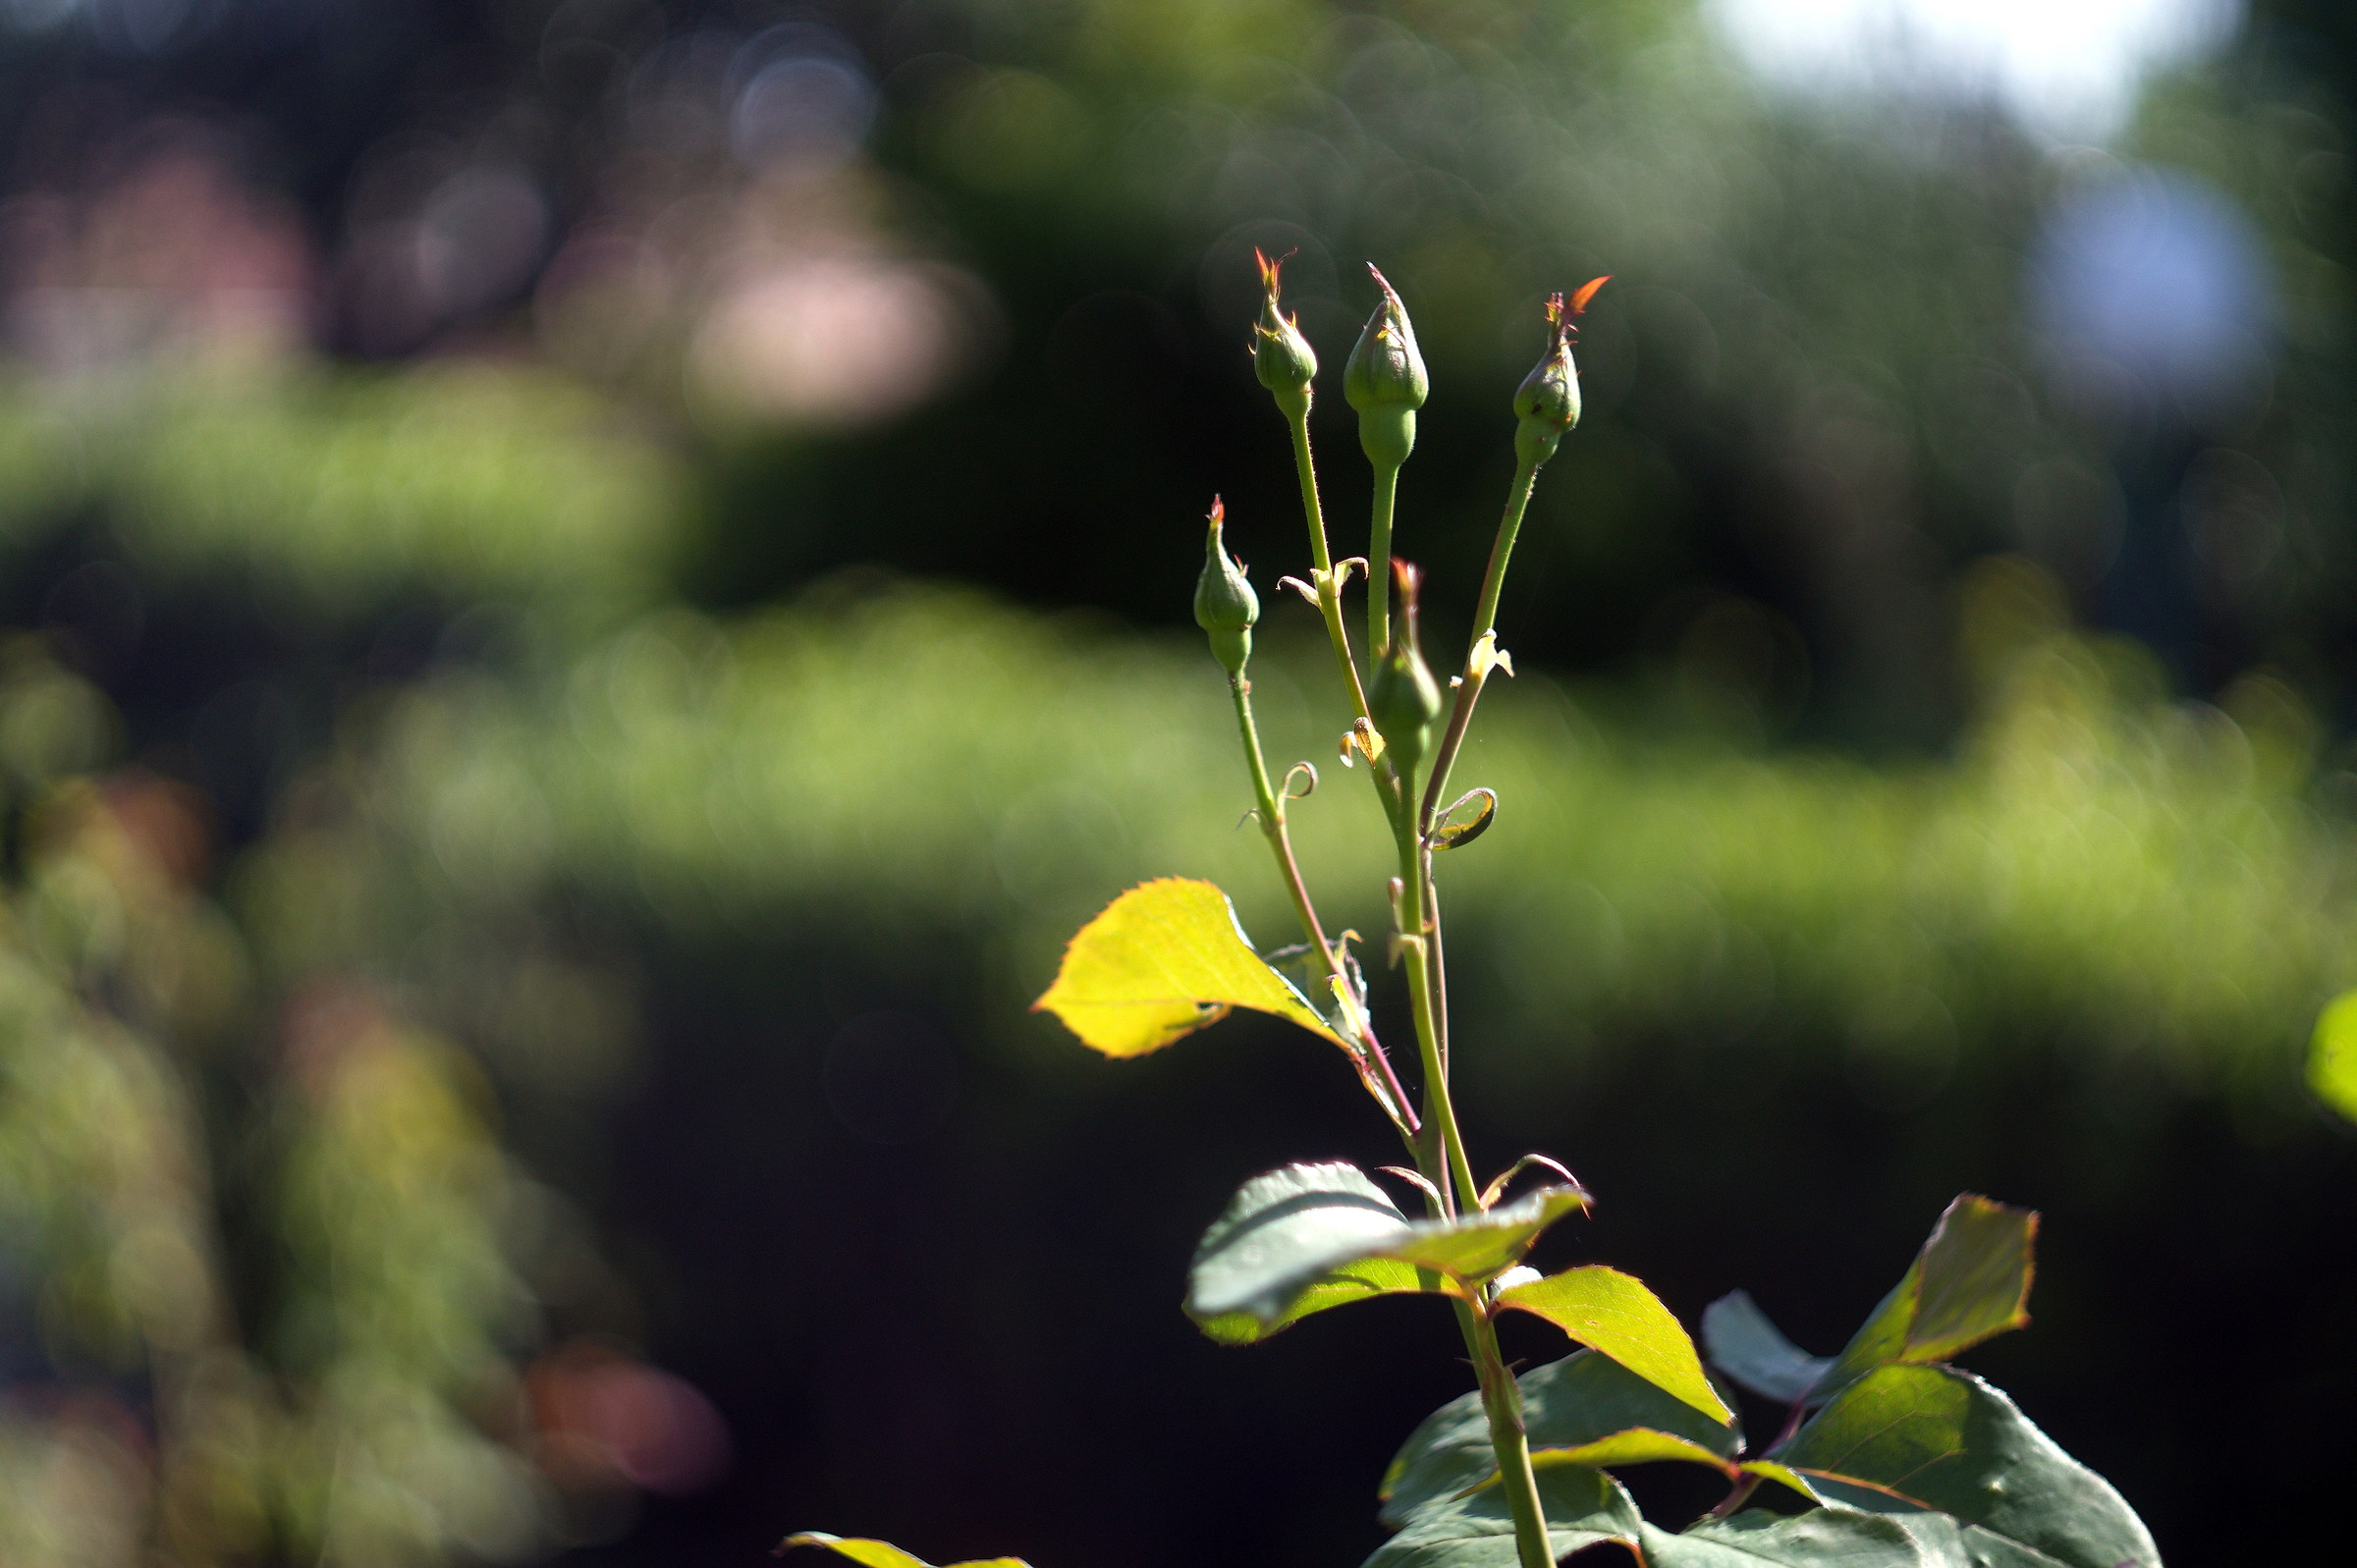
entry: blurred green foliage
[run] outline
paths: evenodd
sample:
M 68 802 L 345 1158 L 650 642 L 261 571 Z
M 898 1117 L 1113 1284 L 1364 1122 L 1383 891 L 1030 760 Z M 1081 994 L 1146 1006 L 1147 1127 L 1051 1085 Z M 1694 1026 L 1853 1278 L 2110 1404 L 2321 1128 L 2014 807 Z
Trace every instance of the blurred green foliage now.
M 1507 1053 L 1560 1048 L 1566 1017 L 1598 1038 L 1741 1036 L 1775 1019 L 1855 1047 L 1865 1073 L 1900 1098 L 1930 1095 L 1952 1067 L 2021 1035 L 2063 1038 L 2121 1070 L 2280 1099 L 2311 1007 L 2354 961 L 2348 835 L 2309 803 L 2317 766 L 2314 723 L 2287 687 L 2255 677 L 2221 709 L 2171 702 L 2145 657 L 2063 629 L 2052 586 L 2027 567 L 1999 563 L 1977 579 L 1968 622 L 1984 639 L 1985 707 L 1951 762 L 1886 768 L 1727 742 L 1711 708 L 1743 700 L 1697 676 L 1640 707 L 1610 691 L 1585 701 L 1536 676 L 1502 694 L 1493 731 L 1467 755 L 1466 781 L 1496 787 L 1518 837 L 1512 856 L 1474 847 L 1442 863 L 1475 951 L 1473 1006 L 1505 1026 Z M 464 678 L 411 694 L 391 715 L 362 773 L 378 782 L 363 816 L 380 855 L 438 867 L 457 905 L 588 887 L 696 931 L 744 923 L 781 904 L 825 908 L 887 942 L 907 931 L 994 931 L 1002 1000 L 1027 996 L 1106 887 L 1172 873 L 1238 888 L 1248 928 L 1274 942 L 1284 910 L 1254 893 L 1257 841 L 1223 829 L 1241 790 L 1219 688 L 1195 650 L 1037 622 L 966 595 L 895 588 L 722 624 L 671 613 L 585 652 L 545 698 Z M 1372 804 L 1337 783 L 1334 739 L 1306 730 L 1301 689 L 1323 675 L 1313 655 L 1257 680 L 1274 755 L 1317 759 L 1329 783 L 1293 816 L 1303 855 L 1330 886 L 1359 889 L 1350 916 L 1373 929 L 1382 866 L 1365 848 Z
M 662 580 L 679 529 L 685 490 L 675 460 L 652 441 L 631 438 L 625 412 L 567 379 L 525 368 L 456 364 L 370 376 L 306 368 L 193 370 L 76 385 L 22 379 L 0 391 L 0 526 L 19 544 L 77 516 L 101 515 L 131 564 L 167 583 L 229 576 L 280 614 L 328 625 L 349 624 L 409 594 L 459 607 L 492 599 L 569 618 L 610 616 L 641 604 Z
M 22 876 L 10 891 L 0 979 L 0 1194 L 14 1277 L 31 1282 L 43 1347 L 64 1372 L 140 1379 L 145 1420 L 102 1382 L 44 1404 L 16 1403 L 0 1419 L 0 1523 L 14 1563 L 69 1565 L 128 1561 L 157 1550 L 186 1563 L 276 1555 L 359 1564 L 511 1554 L 536 1537 L 542 1486 L 483 1421 L 521 1396 L 507 1355 L 531 1343 L 536 1324 L 501 1227 L 521 1181 L 485 1123 L 479 1080 L 447 1047 L 394 1027 L 364 992 L 310 996 L 280 1043 L 249 1045 L 250 976 L 240 935 L 190 883 L 204 855 L 202 820 L 186 787 L 134 772 L 45 781 L 21 820 Z M 226 1078 L 259 1101 L 244 1115 L 207 1114 Z M 270 1238 L 264 1265 L 231 1270 L 258 1222 Z M 12 749 L 11 762 L 37 769 L 37 755 Z

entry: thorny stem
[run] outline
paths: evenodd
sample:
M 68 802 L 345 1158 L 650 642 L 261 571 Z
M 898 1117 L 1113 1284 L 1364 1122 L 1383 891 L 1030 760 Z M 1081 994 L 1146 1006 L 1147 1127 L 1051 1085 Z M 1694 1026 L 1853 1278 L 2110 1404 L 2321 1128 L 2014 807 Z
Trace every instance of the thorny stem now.
M 1474 1360 L 1493 1445 L 1514 1526 L 1520 1568 L 1554 1568 L 1555 1555 L 1531 1462 L 1518 1385 L 1510 1369 L 1503 1362 L 1493 1323 L 1486 1313 L 1459 1302 L 1459 1323 Z
M 1449 1177 L 1442 1190 L 1456 1189 L 1467 1207 L 1479 1202 L 1448 1086 L 1449 1057 L 1446 972 L 1438 894 L 1433 880 L 1429 835 L 1453 760 L 1462 744 L 1486 671 L 1478 660 L 1483 636 L 1493 633 L 1505 573 L 1535 483 L 1536 465 L 1526 465 L 1516 474 L 1487 567 L 1463 676 L 1421 803 L 1415 801 L 1412 777 L 1401 780 L 1400 810 L 1395 815 L 1402 883 L 1398 916 L 1408 959 L 1408 978 L 1426 1085 L 1426 1119 L 1436 1126 L 1447 1155 Z M 1494 1452 L 1514 1525 L 1519 1568 L 1552 1568 L 1555 1556 L 1530 1458 L 1517 1382 L 1503 1362 L 1487 1309 L 1459 1304 L 1459 1325 L 1476 1367 Z M 1389 524 L 1390 487 L 1379 472 L 1377 516 Z
M 1441 1051 L 1441 1032 L 1434 1000 L 1435 953 L 1439 933 L 1430 892 L 1427 852 L 1411 825 L 1400 823 L 1399 847 L 1403 886 L 1397 906 L 1425 1080 L 1426 1119 L 1438 1128 L 1446 1156 L 1447 1179 L 1439 1183 L 1451 1213 L 1479 1204 L 1478 1192 L 1453 1108 Z M 1514 1526 L 1520 1568 L 1553 1568 L 1554 1554 L 1530 1460 L 1517 1384 L 1503 1360 L 1486 1308 L 1457 1302 L 1459 1326 L 1475 1366 L 1492 1442 Z
M 1327 940 L 1290 844 L 1282 798 L 1272 787 L 1250 702 L 1250 682 L 1239 673 L 1231 676 L 1232 693 L 1258 804 L 1258 816 L 1306 938 L 1319 956 L 1327 978 L 1342 996 L 1351 992 L 1341 958 Z M 1389 1102 L 1385 1107 L 1412 1148 L 1421 1123 L 1362 1009 L 1358 1013 L 1361 1075 L 1371 1067 L 1380 1074 Z M 1375 1097 L 1383 1104 L 1384 1092 Z
M 1417 817 L 1421 833 L 1429 835 L 1454 761 L 1465 734 L 1487 674 L 1476 662 L 1482 638 L 1495 632 L 1495 622 L 1506 570 L 1535 484 L 1537 464 L 1520 466 L 1511 487 L 1485 573 L 1464 670 L 1456 684 L 1455 696 L 1446 730 L 1435 755 L 1428 785 Z
M 1452 1216 L 1476 1203 L 1479 1188 L 1472 1175 L 1452 1102 L 1448 1077 L 1439 1059 L 1428 950 L 1428 937 L 1408 930 L 1400 939 L 1407 953 L 1407 974 L 1424 1079 L 1425 1119 L 1439 1126 L 1447 1178 L 1439 1183 Z M 1411 924 L 1410 911 L 1422 906 L 1421 876 L 1403 894 L 1396 912 L 1404 930 Z M 1403 867 L 1418 858 L 1412 848 L 1402 848 Z
M 1380 661 L 1388 651 L 1390 640 L 1390 581 L 1389 568 L 1398 464 L 1376 467 L 1368 553 L 1368 652 L 1371 660 Z

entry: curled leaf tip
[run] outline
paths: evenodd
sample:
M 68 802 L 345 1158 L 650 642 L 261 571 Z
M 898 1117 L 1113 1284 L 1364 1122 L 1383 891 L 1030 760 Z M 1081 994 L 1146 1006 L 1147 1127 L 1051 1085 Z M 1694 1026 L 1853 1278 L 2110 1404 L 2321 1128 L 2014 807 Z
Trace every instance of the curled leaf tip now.
M 1571 297 L 1569 304 L 1569 313 L 1573 316 L 1583 313 L 1587 305 L 1604 284 L 1610 281 L 1611 275 L 1600 275 L 1581 286 Z

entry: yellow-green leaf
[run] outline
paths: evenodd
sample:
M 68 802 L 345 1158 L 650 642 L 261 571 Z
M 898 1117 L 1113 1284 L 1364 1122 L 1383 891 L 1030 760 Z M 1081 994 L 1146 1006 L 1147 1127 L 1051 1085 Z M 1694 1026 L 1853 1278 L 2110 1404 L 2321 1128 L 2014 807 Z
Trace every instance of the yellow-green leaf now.
M 1343 1044 L 1295 988 L 1259 956 L 1248 941 L 1226 894 L 1207 881 L 1172 878 L 1148 882 L 1120 895 L 1070 941 L 1055 981 L 1032 1007 L 1054 1013 L 1087 1045 L 1111 1056 L 1133 1056 L 1159 1049 L 1241 1006 L 1281 1016 L 1339 1045 Z
M 2357 1122 L 2357 990 L 2337 997 L 2321 1014 L 2313 1038 L 2309 1066 L 2309 1084 L 2321 1099 L 2343 1116 Z
M 1731 1424 L 1734 1417 L 1709 1381 L 1692 1341 L 1675 1318 L 1640 1280 L 1604 1266 L 1587 1266 L 1512 1287 L 1500 1295 L 1499 1303 L 1547 1319 L 1575 1340 L 1598 1351 L 1722 1424 Z
M 806 1545 L 824 1546 L 868 1568 L 931 1568 L 923 1560 L 886 1541 L 864 1538 L 842 1538 L 819 1532 L 804 1532 L 788 1537 L 778 1549 L 781 1554 L 788 1548 Z M 955 1563 L 949 1568 L 1030 1568 L 1021 1558 L 1003 1557 Z
M 1530 1454 L 1534 1468 L 1570 1464 L 1602 1468 L 1659 1461 L 1677 1461 L 1704 1465 L 1731 1476 L 1737 1473 L 1735 1466 L 1719 1454 L 1687 1437 L 1638 1427 L 1575 1446 L 1562 1448 L 1534 1448 Z M 1483 1485 L 1496 1485 L 1496 1476 Z

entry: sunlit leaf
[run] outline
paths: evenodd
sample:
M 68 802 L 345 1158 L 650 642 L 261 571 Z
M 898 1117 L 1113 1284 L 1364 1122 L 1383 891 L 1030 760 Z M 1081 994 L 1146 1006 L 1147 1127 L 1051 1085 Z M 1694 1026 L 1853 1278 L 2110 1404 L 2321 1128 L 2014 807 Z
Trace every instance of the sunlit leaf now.
M 1675 1461 L 1702 1465 L 1732 1475 L 1738 1472 L 1724 1457 L 1688 1438 L 1638 1427 L 1569 1448 L 1547 1448 L 1534 1450 L 1531 1457 L 1535 1469 L 1567 1464 L 1602 1468 L 1664 1461 Z M 1495 1475 L 1483 1485 L 1496 1485 Z
M 1744 1460 L 1735 1467 L 1743 1474 L 1760 1476 L 1764 1479 L 1774 1480 L 1812 1502 L 1820 1503 L 1828 1500 L 1815 1482 L 1780 1462 L 1768 1460 Z
M 1565 1456 L 1630 1433 L 1650 1433 L 1683 1440 L 1705 1457 L 1631 1438 L 1632 1457 L 1597 1463 L 1636 1463 L 1652 1459 L 1686 1458 L 1724 1470 L 1739 1449 L 1741 1435 L 1601 1353 L 1584 1350 L 1525 1372 L 1518 1379 L 1526 1431 L 1536 1463 L 1554 1463 L 1540 1456 L 1561 1452 Z M 1493 1477 L 1497 1468 L 1486 1416 L 1477 1393 L 1467 1393 L 1439 1408 L 1415 1429 L 1389 1466 L 1380 1488 L 1384 1521 L 1397 1526 L 1432 1500 L 1464 1492 Z
M 1411 1220 L 1362 1171 L 1343 1162 L 1286 1166 L 1245 1183 L 1201 1239 L 1191 1271 L 1185 1311 L 1214 1337 L 1235 1343 L 1261 1338 L 1310 1313 L 1375 1294 L 1419 1290 L 1466 1295 L 1519 1261 L 1546 1226 L 1586 1204 L 1586 1195 L 1573 1187 L 1544 1187 L 1510 1205 L 1454 1219 Z
M 2037 1214 L 1967 1193 L 1953 1200 L 1902 1279 L 1881 1303 L 1811 1393 L 1820 1402 L 1879 1366 L 1894 1362 L 1928 1362 L 1947 1359 L 1981 1340 L 2027 1324 L 2026 1302 L 2032 1280 Z
M 1400 1532 L 1367 1558 L 1365 1568 L 1517 1568 L 1518 1554 L 1508 1506 L 1503 1488 L 1493 1487 L 1466 1495 L 1436 1498 L 1407 1516 Z M 1643 1523 L 1632 1501 L 1611 1477 L 1595 1469 L 1569 1466 L 1543 1471 L 1536 1480 L 1556 1558 L 1604 1541 L 1634 1544 Z
M 2347 1118 L 2357 1121 L 2357 990 L 2341 995 L 2326 1007 L 2319 1019 L 2312 1040 L 2308 1076 L 2311 1089 L 2328 1105 Z
M 1451 1275 L 1468 1288 L 1484 1283 L 1520 1262 L 1541 1233 L 1562 1217 L 1587 1208 L 1588 1194 L 1575 1187 L 1550 1185 L 1533 1190 L 1512 1203 L 1451 1219 L 1420 1220 L 1411 1224 L 1411 1235 L 1390 1249 L 1385 1255 Z
M 2159 1554 L 2146 1528 L 2115 1490 L 2034 1427 L 2004 1395 L 1972 1376 L 1946 1367 L 1892 1365 L 1874 1371 L 1845 1389 L 1770 1457 L 1807 1476 L 1819 1492 L 1858 1506 L 1934 1509 L 1955 1518 L 1973 1563 L 2061 1565 L 2065 1568 L 2158 1568 Z
M 1769 1399 L 1787 1404 L 1802 1400 L 1834 1365 L 1833 1357 L 1811 1357 L 1788 1341 L 1746 1293 L 1738 1289 L 1707 1306 L 1701 1319 L 1703 1346 L 1710 1362 L 1743 1386 Z
M 1966 1568 L 1962 1560 L 1935 1553 L 1895 1519 L 1844 1507 L 1819 1507 L 1795 1516 L 1780 1516 L 1757 1508 L 1725 1519 L 1705 1518 L 1676 1535 L 1648 1524 L 1641 1529 L 1642 1557 L 1648 1568 L 1760 1568 L 1764 1565 L 1784 1565 L 1788 1568 Z
M 1952 1202 L 1924 1249 L 1916 1318 L 1907 1334 L 1907 1360 L 1942 1361 L 1984 1339 L 2027 1325 L 2026 1304 L 2034 1272 L 2033 1253 L 2038 1215 L 1966 1193 Z
M 1599 1351 L 1723 1424 L 1731 1424 L 1734 1416 L 1711 1384 L 1689 1336 L 1673 1316 L 1642 1282 L 1628 1274 L 1601 1266 L 1587 1266 L 1508 1288 L 1498 1297 L 1500 1304 L 1542 1317 L 1577 1341 Z
M 923 1560 L 884 1541 L 862 1538 L 842 1538 L 819 1532 L 802 1532 L 788 1538 L 777 1550 L 781 1555 L 789 1548 L 807 1545 L 823 1546 L 862 1564 L 864 1568 L 931 1568 Z M 950 1565 L 950 1568 L 1030 1568 L 1020 1558 L 1004 1557 L 991 1559 L 980 1559 Z
M 1255 952 L 1225 894 L 1209 882 L 1171 878 L 1149 882 L 1123 893 L 1070 940 L 1054 983 L 1032 1007 L 1052 1012 L 1089 1046 L 1111 1056 L 1131 1056 L 1154 1051 L 1243 1006 L 1281 1016 L 1340 1045 L 1343 1044 L 1299 992 Z

